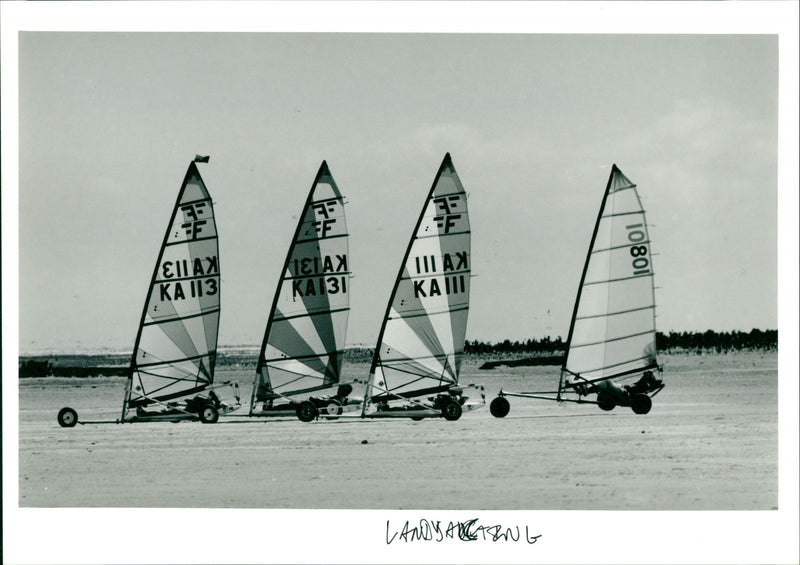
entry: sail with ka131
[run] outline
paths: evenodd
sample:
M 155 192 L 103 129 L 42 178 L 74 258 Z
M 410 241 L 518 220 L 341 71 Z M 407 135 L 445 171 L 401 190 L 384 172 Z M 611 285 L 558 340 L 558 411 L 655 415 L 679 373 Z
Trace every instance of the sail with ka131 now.
M 510 410 L 509 397 L 538 398 L 563 402 L 594 403 L 607 412 L 618 406 L 630 407 L 636 414 L 646 414 L 651 410 L 652 398 L 666 386 L 653 372 L 663 372 L 656 359 L 656 344 L 654 274 L 650 243 L 645 214 L 636 187 L 617 167 L 613 165 L 600 208 L 578 290 L 566 346 L 566 352 L 557 391 L 516 393 L 502 391 L 490 404 L 491 414 L 502 419 Z M 626 385 L 616 382 L 637 378 L 636 382 Z M 596 401 L 585 400 L 590 394 L 596 394 Z
M 481 402 L 469 402 L 458 379 L 463 353 L 469 306 L 471 262 L 470 240 L 471 236 L 466 194 L 448 153 L 442 163 L 428 195 L 408 246 L 392 291 L 374 352 L 362 413 L 365 418 L 392 417 L 409 417 L 413 419 L 437 416 L 456 421 L 463 412 L 485 405 L 484 387 L 471 386 L 479 389 Z
M 295 416 L 306 423 L 320 416 L 334 420 L 346 410 L 356 410 L 360 405 L 360 399 L 351 399 L 352 383 L 340 381 L 349 311 L 350 269 L 348 252 L 349 238 L 345 217 L 345 202 L 324 160 L 306 200 L 285 262 L 271 308 L 259 356 L 253 388 L 249 415 L 254 417 Z
M 150 283 L 135 342 L 125 390 L 121 416 L 115 420 L 79 421 L 75 410 L 66 406 L 58 413 L 58 422 L 63 427 L 72 427 L 76 424 L 195 420 L 214 424 L 222 414 L 239 408 L 238 386 L 230 383 L 214 384 L 214 377 L 220 309 L 220 270 L 218 240 L 212 200 L 194 162 L 208 162 L 208 158 L 198 156 L 189 166 L 175 204 Z M 225 386 L 231 386 L 236 401 L 231 404 L 222 402 L 214 390 Z

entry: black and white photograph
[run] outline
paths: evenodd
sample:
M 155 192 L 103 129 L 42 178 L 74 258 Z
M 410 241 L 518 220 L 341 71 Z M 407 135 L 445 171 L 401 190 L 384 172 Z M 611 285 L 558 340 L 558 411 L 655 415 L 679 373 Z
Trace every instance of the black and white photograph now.
M 2 3 L 3 562 L 19 563 L 789 563 L 798 561 L 798 5 L 789 2 L 741 3 L 578 2 Z

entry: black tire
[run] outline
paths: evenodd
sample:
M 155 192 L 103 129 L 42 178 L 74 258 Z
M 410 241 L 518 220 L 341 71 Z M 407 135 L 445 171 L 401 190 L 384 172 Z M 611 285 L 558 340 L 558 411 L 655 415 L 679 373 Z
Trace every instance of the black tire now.
M 600 409 L 604 411 L 611 411 L 616 407 L 616 403 L 613 397 L 607 394 L 601 393 L 597 395 L 597 403 Z
M 496 397 L 490 404 L 490 412 L 494 417 L 501 418 L 505 417 L 509 413 L 510 409 L 510 404 L 508 400 L 504 397 Z
M 310 422 L 314 420 L 318 415 L 318 411 L 315 405 L 309 400 L 305 400 L 300 403 L 296 409 L 296 414 L 299 420 L 306 422 Z
M 651 409 L 652 405 L 652 401 L 650 397 L 644 394 L 637 394 L 632 397 L 631 402 L 631 408 L 634 413 L 639 414 L 647 414 Z
M 322 415 L 327 419 L 331 420 L 335 420 L 339 418 L 343 411 L 341 403 L 334 399 L 332 399 L 325 404 L 322 411 Z
M 61 427 L 74 427 L 78 421 L 78 417 L 77 413 L 74 409 L 67 407 L 60 409 L 58 416 L 58 422 Z
M 442 413 L 444 418 L 449 421 L 456 421 L 461 417 L 462 413 L 462 409 L 460 405 L 457 401 L 453 400 L 447 400 L 442 407 Z
M 207 424 L 212 424 L 217 422 L 219 418 L 219 413 L 215 406 L 209 404 L 202 407 L 199 413 L 199 417 L 201 422 Z

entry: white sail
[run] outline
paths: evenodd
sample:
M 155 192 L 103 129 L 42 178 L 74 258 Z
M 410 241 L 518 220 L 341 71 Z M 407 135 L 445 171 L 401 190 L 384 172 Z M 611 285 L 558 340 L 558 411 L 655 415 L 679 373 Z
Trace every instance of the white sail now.
M 142 407 L 184 397 L 205 389 L 213 382 L 220 310 L 220 271 L 217 234 L 212 201 L 194 162 L 191 162 L 184 178 L 155 267 L 134 348 L 123 414 L 130 408 Z
M 605 380 L 635 373 L 656 367 L 656 330 L 655 326 L 654 273 L 645 213 L 634 184 L 614 165 L 612 169 L 595 228 L 579 289 L 568 339 L 566 356 L 563 367 L 565 385 Z
M 343 198 L 324 160 L 307 198 L 280 278 L 267 324 L 258 363 L 251 405 L 252 414 L 256 402 L 269 402 L 280 397 L 286 397 L 331 387 L 340 381 L 349 311 L 349 279 L 348 236 Z
M 410 241 L 391 296 L 374 354 L 364 408 L 365 413 L 371 404 L 393 399 L 418 396 L 457 384 L 463 352 L 469 305 L 471 255 L 470 250 L 470 230 L 466 194 L 448 153 L 440 167 Z

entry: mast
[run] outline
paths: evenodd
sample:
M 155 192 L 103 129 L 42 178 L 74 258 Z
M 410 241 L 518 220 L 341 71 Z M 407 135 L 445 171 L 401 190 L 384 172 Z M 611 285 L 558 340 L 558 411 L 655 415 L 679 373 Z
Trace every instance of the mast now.
M 171 228 L 174 223 L 178 208 L 189 180 L 195 174 L 202 179 L 195 164 L 199 156 L 190 162 L 186 173 L 177 197 L 160 247 L 159 252 L 148 287 L 148 292 L 143 307 L 132 353 L 130 366 L 128 372 L 128 380 L 126 387 L 123 403 L 121 419 L 124 420 L 127 413 L 127 409 L 130 398 L 133 375 L 136 368 L 136 361 L 135 357 L 139 347 L 150 298 L 150 292 L 156 279 L 158 272 L 169 237 Z M 202 162 L 208 162 L 208 157 L 199 159 L 206 159 Z
M 274 294 L 260 350 L 251 398 L 251 415 L 257 402 L 258 390 L 263 378 L 262 372 L 268 364 L 266 354 L 274 327 L 275 318 L 279 311 L 279 305 L 281 298 L 285 298 L 282 293 L 285 284 L 299 274 L 295 273 L 291 277 L 287 277 L 287 273 L 291 273 L 291 263 L 293 259 L 297 270 L 297 258 L 295 254 L 298 249 L 298 245 L 313 242 L 314 238 L 300 240 L 302 230 L 308 221 L 311 208 L 315 205 L 315 199 L 320 182 L 331 189 L 333 196 L 322 200 L 316 201 L 317 205 L 321 203 L 336 201 L 343 205 L 343 199 L 325 161 L 323 160 L 306 198 L 281 271 L 279 277 L 278 285 Z M 292 391 L 296 393 L 325 388 L 325 385 Z M 323 236 L 316 239 L 317 251 L 321 253 L 320 242 L 325 239 L 323 230 Z M 320 312 L 309 313 L 307 310 L 305 314 L 298 314 L 299 317 L 320 315 Z M 347 236 L 347 232 L 327 238 Z M 271 378 L 267 375 L 266 380 L 272 388 Z M 327 313 L 331 314 L 329 301 L 327 301 Z M 346 273 L 340 273 L 344 276 L 349 276 L 349 267 Z M 337 352 L 327 351 L 329 357 Z M 312 220 L 317 212 L 312 212 Z M 346 292 L 346 288 L 342 288 L 342 293 Z M 342 214 L 345 212 L 342 206 Z M 337 221 L 332 219 L 330 223 Z M 325 294 L 321 292 L 319 296 Z M 298 359 L 303 356 L 293 358 Z
M 577 313 L 588 267 L 598 231 L 599 226 L 605 207 L 609 192 L 615 172 L 618 171 L 616 164 L 612 164 L 612 168 L 607 183 L 595 223 L 578 287 L 574 304 L 565 350 L 564 361 L 563 359 L 557 397 L 560 397 L 562 391 L 563 379 L 569 354 Z
M 378 366 L 382 363 L 380 350 L 384 339 L 388 321 L 404 271 L 414 244 L 418 237 L 418 232 L 425 214 L 443 173 L 448 169 L 453 168 L 451 155 L 447 152 L 438 170 L 419 215 L 399 268 L 391 294 L 386 308 L 373 355 L 368 381 L 365 390 L 365 399 L 362 405 L 362 417 L 366 412 L 367 402 L 372 385 L 372 378 Z

